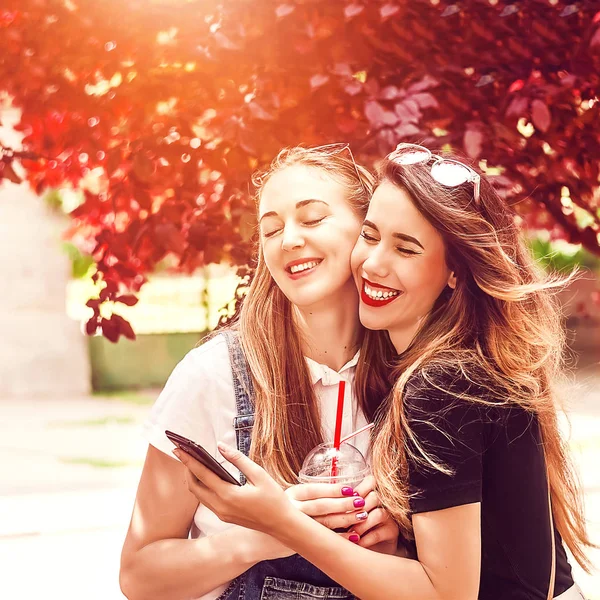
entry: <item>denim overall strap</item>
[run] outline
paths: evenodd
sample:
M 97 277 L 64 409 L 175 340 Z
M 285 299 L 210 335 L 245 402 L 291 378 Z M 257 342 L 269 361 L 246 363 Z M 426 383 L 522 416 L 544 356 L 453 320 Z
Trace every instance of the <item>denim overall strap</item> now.
M 355 600 L 354 596 L 301 556 L 296 554 L 286 558 L 261 561 L 233 580 L 217 600 Z M 238 449 L 245 454 L 249 455 L 252 429 L 254 422 L 253 387 L 248 365 L 242 350 L 237 332 L 229 330 L 222 332 L 227 342 L 233 378 L 237 414 L 234 421 Z M 246 478 L 240 472 L 240 481 L 245 484 Z
M 254 408 L 252 399 L 254 395 L 253 385 L 248 365 L 240 344 L 237 332 L 227 330 L 221 333 L 225 338 L 227 343 L 233 379 L 236 407 L 236 415 L 234 419 L 234 427 L 236 435 L 237 448 L 247 456 L 249 455 L 252 429 L 254 424 Z M 246 484 L 246 477 L 240 471 L 240 483 Z

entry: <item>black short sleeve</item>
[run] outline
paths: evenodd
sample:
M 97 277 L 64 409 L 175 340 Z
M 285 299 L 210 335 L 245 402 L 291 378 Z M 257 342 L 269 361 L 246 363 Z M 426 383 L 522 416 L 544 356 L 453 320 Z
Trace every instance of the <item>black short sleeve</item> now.
M 416 455 L 417 459 L 409 457 L 408 468 L 411 512 L 416 513 L 433 511 L 475 502 L 482 502 L 482 461 L 484 430 L 483 405 L 461 396 L 474 394 L 472 387 L 457 379 L 444 378 L 433 380 L 420 375 L 412 378 L 407 384 L 404 400 L 405 413 L 415 439 L 409 442 L 409 447 Z M 419 447 L 438 463 L 450 470 L 450 474 L 441 472 L 422 458 Z

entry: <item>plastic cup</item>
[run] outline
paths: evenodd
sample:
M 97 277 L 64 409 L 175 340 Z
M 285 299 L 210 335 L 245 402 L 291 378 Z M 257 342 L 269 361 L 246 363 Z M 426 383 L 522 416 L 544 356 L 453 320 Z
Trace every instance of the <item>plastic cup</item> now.
M 341 444 L 340 449 L 336 450 L 332 443 L 323 443 L 312 449 L 305 459 L 299 474 L 299 482 L 304 483 L 334 483 L 352 487 L 357 486 L 370 472 L 370 468 L 361 452 L 354 446 L 346 442 Z M 334 459 L 336 459 L 335 475 L 331 475 Z

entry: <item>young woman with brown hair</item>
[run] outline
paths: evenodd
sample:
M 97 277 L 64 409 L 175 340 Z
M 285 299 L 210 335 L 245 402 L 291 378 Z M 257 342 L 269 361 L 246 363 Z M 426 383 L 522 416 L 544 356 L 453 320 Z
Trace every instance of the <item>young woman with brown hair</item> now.
M 290 597 L 303 598 L 305 589 L 323 599 L 351 597 L 338 584 L 272 537 L 252 530 L 225 525 L 187 490 L 183 466 L 170 454 L 174 446 L 164 434 L 167 429 L 196 441 L 216 456 L 217 442 L 231 443 L 260 463 L 304 512 L 323 522 L 339 512 L 351 515 L 353 524 L 363 523 L 371 532 L 361 537 L 353 532 L 337 534 L 362 546 L 385 552 L 397 551 L 398 527 L 379 506 L 371 476 L 355 490 L 345 488 L 344 497 L 328 498 L 330 487 L 294 485 L 305 455 L 318 443 L 333 439 L 338 381 L 348 382 L 343 435 L 353 432 L 373 418 L 379 401 L 389 392 L 389 376 L 384 364 L 393 351 L 386 334 L 364 331 L 358 320 L 358 296 L 350 271 L 350 256 L 372 193 L 373 177 L 355 163 L 346 145 L 318 148 L 295 148 L 282 151 L 267 172 L 256 178 L 260 236 L 256 272 L 243 303 L 239 320 L 190 352 L 176 368 L 152 410 L 145 432 L 150 443 L 122 556 L 120 584 L 127 598 L 184 598 L 257 600 L 273 579 L 286 587 Z M 355 442 L 367 455 L 368 433 Z M 228 463 L 224 464 L 235 476 L 239 473 Z
M 521 239 L 513 215 L 485 178 L 453 158 L 437 156 L 422 146 L 403 144 L 382 162 L 381 175 L 352 257 L 353 274 L 360 293 L 360 321 L 371 330 L 387 330 L 397 352 L 394 389 L 380 409 L 372 448 L 373 470 L 383 506 L 392 514 L 405 536 L 415 539 L 418 560 L 368 553 L 321 529 L 285 501 L 269 477 L 258 466 L 229 448 L 221 447 L 221 453 L 243 471 L 253 485 L 233 490 L 180 451 L 177 455 L 187 466 L 188 487 L 224 519 L 265 531 L 300 553 L 363 600 L 406 599 L 473 600 L 582 598 L 573 581 L 563 542 L 583 567 L 589 567 L 584 551 L 591 543 L 586 532 L 581 497 L 558 426 L 555 384 L 560 367 L 564 336 L 553 290 L 564 282 L 546 279 L 537 271 Z

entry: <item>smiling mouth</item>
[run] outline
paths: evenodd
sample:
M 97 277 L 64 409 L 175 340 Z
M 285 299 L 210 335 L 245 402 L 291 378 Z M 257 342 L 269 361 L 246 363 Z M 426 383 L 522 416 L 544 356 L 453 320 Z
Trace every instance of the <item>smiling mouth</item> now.
M 400 290 L 376 285 L 362 278 L 361 299 L 366 305 L 374 307 L 381 307 L 391 303 L 403 293 Z
M 290 266 L 286 266 L 285 270 L 293 280 L 303 276 L 307 275 L 313 272 L 317 266 L 321 263 L 323 259 L 311 259 L 304 262 L 298 262 Z

